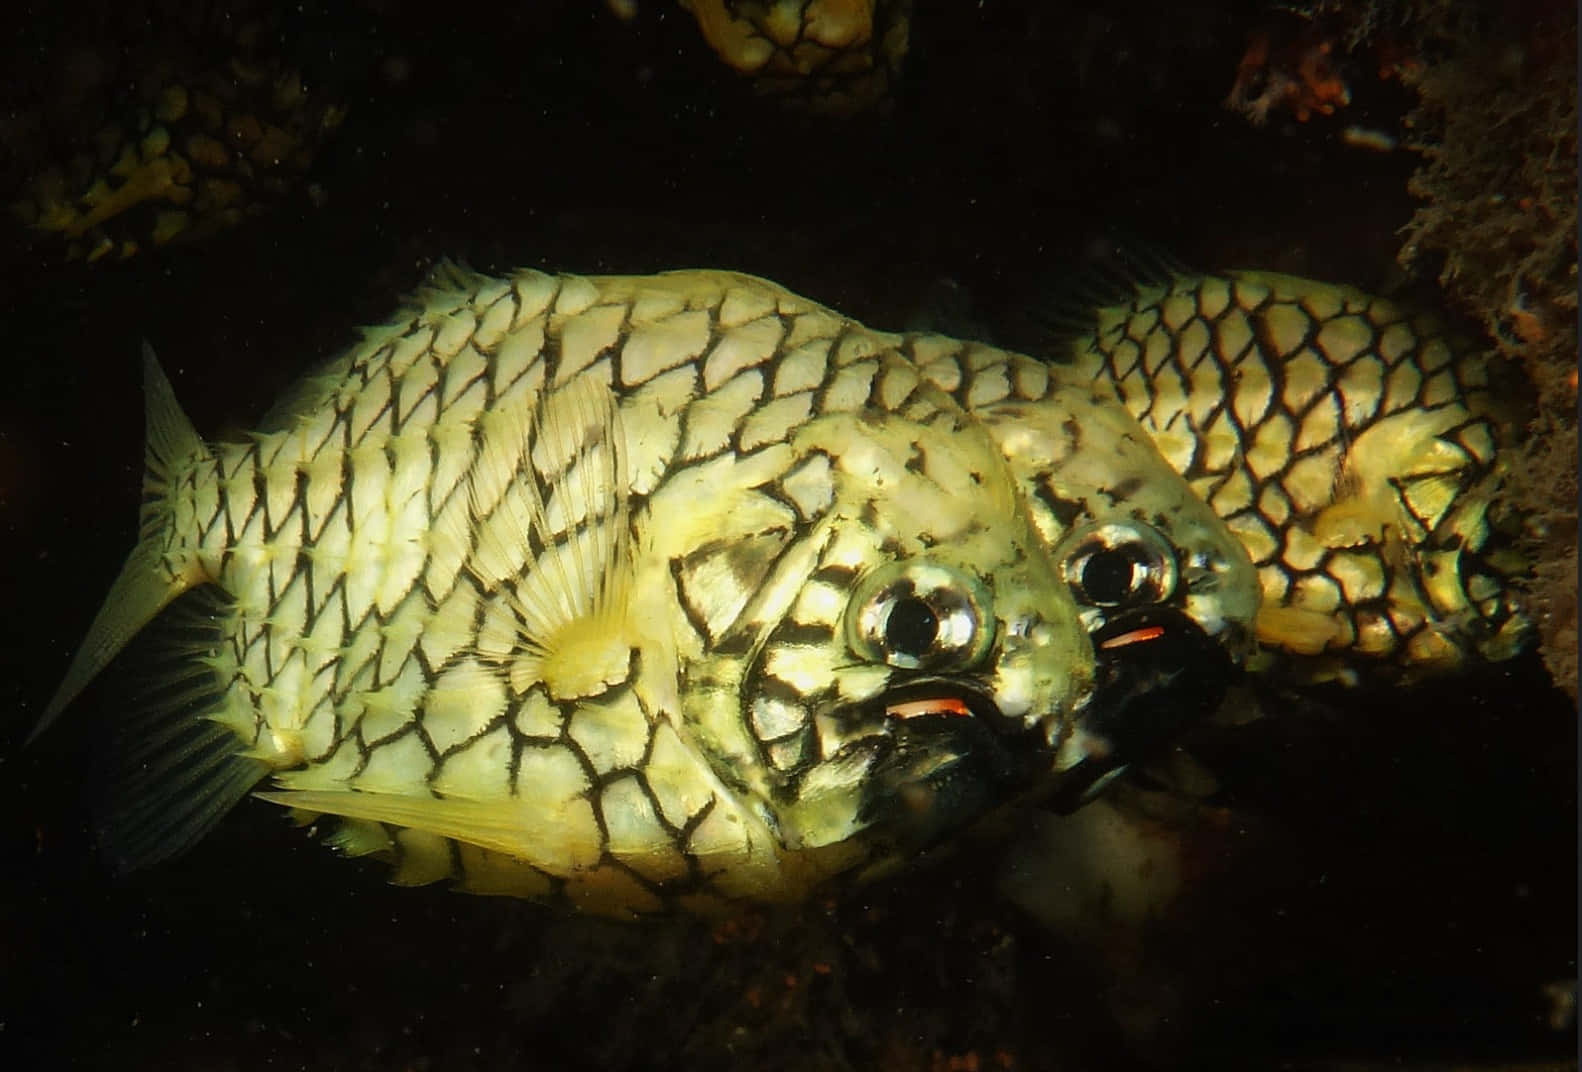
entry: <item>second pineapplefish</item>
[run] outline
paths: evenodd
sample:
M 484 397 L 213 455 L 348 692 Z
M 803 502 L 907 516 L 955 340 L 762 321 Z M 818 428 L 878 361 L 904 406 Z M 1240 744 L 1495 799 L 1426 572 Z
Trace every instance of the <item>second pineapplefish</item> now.
M 1515 655 L 1532 633 L 1520 590 L 1529 565 L 1519 549 L 1522 520 L 1502 493 L 1516 423 L 1508 403 L 1493 389 L 1485 358 L 1433 317 L 1351 288 L 1258 271 L 1205 275 L 1171 268 L 1161 280 L 1143 283 L 1129 299 L 1096 312 L 1092 329 L 1078 334 L 1062 357 L 1069 373 L 1109 384 L 1151 435 L 1164 456 L 1242 539 L 1259 570 L 1263 591 L 1257 639 L 1280 660 L 1288 680 L 1379 676 L 1404 680 Z

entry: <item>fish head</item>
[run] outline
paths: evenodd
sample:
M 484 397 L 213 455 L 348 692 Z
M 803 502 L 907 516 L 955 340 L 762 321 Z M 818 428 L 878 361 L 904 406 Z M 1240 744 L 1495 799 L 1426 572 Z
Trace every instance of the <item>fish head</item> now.
M 1007 401 L 975 410 L 999 446 L 1057 574 L 1073 595 L 1080 617 L 1095 646 L 1099 689 L 1067 745 L 1066 767 L 1084 766 L 1091 777 L 1112 771 L 1169 743 L 1180 731 L 1215 708 L 1238 667 L 1252 651 L 1261 592 L 1258 574 L 1242 542 L 1165 460 L 1136 421 L 1109 394 L 1083 387 L 1053 387 L 1041 401 Z
M 1059 751 L 1094 689 L 1095 669 L 1092 644 L 1073 597 L 1028 518 L 1004 460 L 984 429 L 938 392 L 922 384 L 903 411 L 867 411 L 820 416 L 797 438 L 797 451 L 827 456 L 832 490 L 830 508 L 807 543 L 816 549 L 742 677 L 744 715 L 776 781 L 772 792 L 777 830 L 788 849 L 809 849 L 857 841 L 870 848 L 869 859 L 903 859 L 1057 775 Z

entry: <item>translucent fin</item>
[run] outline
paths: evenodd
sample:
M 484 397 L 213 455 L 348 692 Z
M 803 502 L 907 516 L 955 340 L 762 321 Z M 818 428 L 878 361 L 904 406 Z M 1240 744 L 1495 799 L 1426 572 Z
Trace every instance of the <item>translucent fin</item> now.
M 268 773 L 265 763 L 238 755 L 242 745 L 234 732 L 208 718 L 222 703 L 225 685 L 203 661 L 219 644 L 218 624 L 224 611 L 224 599 L 217 589 L 206 587 L 187 594 L 158 617 L 129 654 L 136 668 L 127 670 L 145 684 L 113 716 L 104 738 L 108 756 L 105 787 L 99 807 L 101 847 L 118 871 L 143 868 L 180 853 L 199 840 Z
M 289 430 L 300 417 L 314 412 L 324 406 L 335 389 L 346 379 L 349 357 L 343 353 L 295 381 L 281 393 L 257 423 L 256 431 L 260 434 Z
M 138 543 L 121 570 L 59 686 L 29 738 L 36 738 L 156 613 L 189 588 L 203 580 L 195 560 L 180 568 L 174 568 L 169 554 L 169 493 L 196 464 L 210 455 L 176 401 L 170 384 L 150 348 L 145 342 L 143 350 L 146 403 L 146 451 L 142 522 Z
M 1030 308 L 1010 330 L 1017 336 L 1014 341 L 1032 351 L 1057 360 L 1065 356 L 1072 341 L 1095 330 L 1098 310 L 1130 304 L 1143 289 L 1166 286 L 1181 278 L 1197 274 L 1193 269 L 1162 249 L 1127 235 L 1107 236 L 1090 247 L 1090 254 L 1074 267 L 1052 273 L 1041 288 L 1049 297 Z

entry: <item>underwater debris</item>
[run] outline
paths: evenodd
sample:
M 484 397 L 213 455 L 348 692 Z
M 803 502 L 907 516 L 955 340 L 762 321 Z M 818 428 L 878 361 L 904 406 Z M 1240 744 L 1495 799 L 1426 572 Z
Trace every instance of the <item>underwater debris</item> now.
M 1350 102 L 1351 93 L 1334 60 L 1334 43 L 1308 23 L 1295 30 L 1267 28 L 1254 31 L 1238 68 L 1237 77 L 1224 103 L 1227 108 L 1243 113 L 1254 125 L 1263 125 L 1276 112 L 1289 112 L 1300 122 L 1305 122 L 1315 114 L 1330 115 Z
M 1400 146 L 1398 140 L 1386 132 L 1353 124 L 1341 132 L 1341 141 L 1348 146 L 1378 152 L 1392 152 Z
M 18 153 L 28 171 L 9 209 L 42 246 L 58 246 L 60 259 L 93 261 L 130 258 L 143 248 L 212 235 L 299 189 L 322 144 L 339 126 L 344 114 L 341 100 L 317 87 L 274 47 L 275 30 L 267 18 L 249 18 L 212 24 L 166 26 L 141 47 L 124 49 L 112 42 L 82 47 L 98 58 L 85 66 L 76 90 L 86 98 L 105 98 L 101 120 L 79 119 L 75 130 L 52 132 L 65 151 L 40 153 L 32 160 Z M 98 122 L 90 135 L 83 122 Z M 115 91 L 129 81 L 130 94 Z

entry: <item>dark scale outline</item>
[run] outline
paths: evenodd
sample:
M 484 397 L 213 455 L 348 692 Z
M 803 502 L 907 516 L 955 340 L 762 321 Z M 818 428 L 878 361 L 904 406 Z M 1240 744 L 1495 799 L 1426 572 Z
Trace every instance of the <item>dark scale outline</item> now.
M 456 755 L 481 742 L 482 739 L 499 730 L 502 726 L 507 728 L 507 736 L 512 737 L 507 715 L 509 704 L 507 710 L 493 717 L 482 727 L 470 736 L 443 749 L 437 747 L 424 729 L 425 737 L 436 755 L 435 761 L 425 779 L 431 786 L 443 771 L 446 762 Z M 414 714 L 415 719 L 421 724 L 425 711 L 424 702 L 433 692 L 431 687 L 420 699 Z M 444 796 L 441 792 L 435 790 L 437 796 Z
M 870 402 L 893 414 L 903 414 L 919 401 L 919 393 L 926 389 L 939 390 L 914 361 L 906 359 L 905 364 L 883 363 L 870 383 Z M 883 404 L 884 381 L 903 372 L 910 372 L 915 379 L 906 392 L 891 405 Z M 968 378 L 964 376 L 958 387 L 966 387 Z M 1009 376 L 1006 383 L 1009 387 Z
M 494 366 L 494 357 L 501 343 L 515 331 L 517 322 L 521 315 L 521 300 L 515 284 L 519 275 L 507 279 L 499 280 L 505 284 L 495 300 L 483 306 L 476 304 L 482 290 L 474 291 L 473 304 L 476 324 L 480 327 L 497 306 L 504 302 L 510 302 L 510 310 L 504 327 L 491 345 L 474 347 L 484 356 L 492 373 Z M 475 341 L 479 335 L 476 327 L 471 338 Z
M 388 615 L 376 615 L 376 628 L 380 637 L 375 679 L 377 686 L 381 688 L 393 683 L 401 674 L 408 663 L 419 654 L 423 631 L 418 631 L 398 664 L 387 678 L 378 672 L 383 668 L 386 654 L 395 650 L 389 641 L 388 629 L 391 622 L 415 613 L 422 613 L 422 608 L 406 608 L 407 603 L 423 598 L 414 585 L 400 597 Z M 426 662 L 419 661 L 419 671 L 423 674 L 425 682 L 432 682 L 433 678 L 428 674 Z
M 1397 496 L 1412 518 L 1425 530 L 1424 547 L 1431 551 L 1465 551 L 1481 549 L 1466 548 L 1464 534 L 1454 531 L 1443 531 L 1447 521 L 1451 520 L 1464 497 L 1482 478 L 1484 474 L 1473 472 L 1470 466 L 1451 471 L 1419 474 L 1401 481 Z M 1431 527 L 1424 524 L 1423 520 L 1407 502 L 1404 491 L 1407 486 L 1432 478 L 1452 475 L 1456 476 L 1456 489 L 1438 522 Z M 1392 477 L 1392 491 L 1395 483 Z
M 740 446 L 739 439 L 742 423 L 747 415 L 763 404 L 768 385 L 761 366 L 750 366 L 742 369 L 711 392 L 701 395 L 696 394 L 677 411 L 679 436 L 670 461 L 655 488 L 687 467 L 701 465 L 733 452 L 742 457 L 747 455 Z M 724 444 L 711 452 L 687 456 L 683 456 L 691 428 L 691 416 L 695 406 L 723 391 L 738 380 L 751 375 L 758 378 L 758 389 L 746 411 L 732 423 Z M 766 442 L 759 449 L 775 444 Z M 702 387 L 701 374 L 696 382 Z
M 755 752 L 763 770 L 780 774 L 771 787 L 779 800 L 790 799 L 777 796 L 781 788 L 819 762 L 818 757 L 822 750 L 815 719 L 815 709 L 837 693 L 834 681 L 810 693 L 803 693 L 792 684 L 766 670 L 767 659 L 765 654 L 770 647 L 785 647 L 787 643 L 778 639 L 779 628 L 775 627 L 761 647 L 757 657 L 746 670 L 739 692 L 743 723 L 755 742 Z M 760 696 L 793 709 L 799 709 L 803 715 L 797 728 L 772 738 L 760 737 L 751 712 L 752 701 Z M 788 769 L 781 768 L 770 759 L 770 745 L 801 735 L 818 746 L 804 749 L 804 762 Z
M 809 580 L 815 580 L 833 587 L 845 589 L 852 586 L 860 574 L 859 569 L 839 563 L 824 562 L 818 565 L 809 576 Z
M 667 904 L 667 883 L 663 880 L 653 880 L 641 874 L 634 867 L 615 855 L 608 847 L 607 835 L 599 859 L 595 866 L 594 871 L 607 866 L 628 876 L 644 891 L 661 904 L 657 911 L 663 912 Z M 641 911 L 632 905 L 623 903 L 623 909 L 637 915 L 643 915 Z M 602 810 L 595 804 L 593 809 L 603 824 Z
M 814 393 L 813 413 L 819 416 L 825 416 L 835 412 L 851 413 L 847 410 L 835 411 L 830 407 L 830 393 L 843 372 L 861 375 L 857 371 L 867 365 L 869 372 L 868 392 L 865 398 L 872 400 L 875 384 L 883 367 L 882 354 L 871 354 L 842 365 L 838 363 L 838 349 L 832 340 L 827 353 L 825 380 Z
M 1056 521 L 1067 531 L 1073 529 L 1078 518 L 1088 513 L 1088 505 L 1085 499 L 1065 499 L 1056 494 L 1050 482 L 1052 474 L 1040 472 L 1034 485 L 1033 498 L 1047 508 Z
M 1276 549 L 1269 558 L 1253 559 L 1249 550 L 1248 555 L 1256 569 L 1266 565 L 1272 565 L 1289 575 L 1288 568 L 1283 560 L 1284 538 L 1282 530 L 1270 524 L 1256 508 L 1256 496 L 1248 506 L 1221 516 L 1226 523 L 1246 515 L 1250 515 L 1275 533 L 1276 538 L 1273 542 Z M 1242 537 L 1233 530 L 1232 534 L 1240 542 Z
M 716 640 L 709 649 L 713 655 L 732 658 L 743 657 L 751 652 L 753 645 L 752 637 L 746 630 L 738 629 L 732 629 Z
M 350 503 L 344 492 L 344 484 L 342 483 L 342 492 L 337 494 L 323 514 L 319 517 L 317 531 L 313 531 L 307 527 L 309 516 L 304 516 L 304 546 L 315 550 L 329 525 L 336 517 L 339 512 L 344 511 L 349 515 Z M 343 466 L 341 476 L 342 482 L 347 478 Z M 344 522 L 350 531 L 349 519 Z M 306 474 L 302 475 L 306 484 Z
M 602 361 L 607 361 L 610 373 L 609 390 L 618 398 L 629 390 L 623 383 L 621 358 L 631 335 L 633 302 L 629 301 L 615 303 L 622 311 L 621 319 L 616 329 L 614 341 L 597 351 L 585 369 L 592 370 Z
M 690 364 L 695 370 L 693 403 L 716 393 L 748 371 L 777 368 L 785 354 L 784 344 L 794 326 L 794 319 L 779 313 L 772 313 L 737 326 L 742 327 L 773 316 L 781 328 L 779 337 L 766 355 L 758 361 L 739 366 L 711 390 L 706 387 L 706 364 L 735 328 L 719 328 L 718 308 L 710 306 L 709 311 L 709 328 L 705 344 L 698 354 L 660 371 L 642 383 L 645 385 L 660 376 Z M 773 396 L 772 377 L 761 377 L 760 402 L 764 391 Z M 680 408 L 682 413 L 691 408 L 689 403 Z
M 606 821 L 596 799 L 601 787 L 601 779 L 590 758 L 570 734 L 570 722 L 576 706 L 575 701 L 551 701 L 561 712 L 561 732 L 555 747 L 566 750 L 572 756 L 582 770 L 587 784 L 582 790 L 573 795 L 572 799 L 582 799 L 589 803 L 598 833 L 601 861 L 608 850 L 609 837 Z
M 1126 332 L 1127 321 L 1122 321 L 1107 332 L 1110 338 L 1106 339 L 1096 334 L 1090 339 L 1088 352 L 1099 356 L 1105 369 L 1108 373 L 1117 395 L 1123 395 L 1122 386 L 1133 373 L 1142 371 L 1143 346 Z M 1123 371 L 1120 365 L 1120 350 L 1123 343 L 1130 343 L 1137 353 Z
M 732 423 L 724 447 L 705 458 L 691 459 L 691 465 L 732 453 L 743 460 L 787 441 L 770 439 L 749 450 L 741 445 L 741 434 L 746 423 L 753 414 L 759 411 L 770 401 L 770 377 L 763 375 L 763 364 L 744 369 L 720 386 L 721 391 L 740 377 L 754 372 L 758 375 L 759 387 L 746 411 Z
M 691 886 L 678 890 L 678 894 L 699 893 L 716 897 L 728 904 L 739 904 L 743 898 L 726 894 L 715 884 L 730 868 L 722 866 L 706 871 L 699 853 L 692 843 L 697 831 L 719 805 L 718 794 L 711 794 L 709 800 L 679 828 L 680 849 L 689 866 L 688 881 Z M 773 813 L 760 815 L 777 846 L 783 849 L 786 843 Z
M 1470 466 L 1478 470 L 1479 477 L 1485 474 L 1494 467 L 1494 454 L 1485 462 L 1476 455 L 1476 450 L 1464 439 L 1464 433 L 1475 427 L 1483 428 L 1488 434 L 1494 453 L 1498 453 L 1498 438 L 1493 421 L 1482 415 L 1470 412 L 1468 418 L 1440 432 L 1437 437 L 1451 443 L 1459 449 L 1468 457 Z M 1454 436 L 1453 440 L 1448 437 Z
M 646 770 L 651 758 L 654 734 L 650 733 L 649 742 L 642 757 L 637 765 L 623 770 L 622 775 L 633 780 L 648 803 L 658 825 L 675 848 L 686 869 L 685 876 L 665 880 L 665 887 L 673 891 L 690 891 L 697 888 L 703 880 L 701 865 L 696 853 L 690 849 L 687 843 L 690 833 L 715 806 L 717 798 L 711 794 L 709 801 L 679 828 L 667 818 L 646 777 Z M 615 784 L 616 779 L 612 778 L 606 787 Z
M 803 727 L 777 738 L 761 740 L 760 746 L 767 768 L 780 776 L 781 780 L 802 778 L 818 761 L 817 757 L 819 750 L 816 746 L 818 736 L 815 725 L 810 719 Z M 800 745 L 801 755 L 795 762 L 785 765 L 774 762 L 769 753 L 776 746 L 794 741 Z
M 221 457 L 218 467 L 220 474 L 219 482 L 217 519 L 224 522 L 225 537 L 220 550 L 219 569 L 223 572 L 233 559 L 239 533 L 233 517 L 233 497 L 226 493 L 224 486 L 236 478 L 243 464 L 247 463 L 250 453 L 256 450 L 256 442 L 241 448 L 229 475 L 225 473 L 225 457 Z M 240 530 L 245 531 L 247 522 L 256 504 L 256 499 L 243 518 Z M 206 543 L 210 536 L 210 532 L 204 532 Z
M 601 851 L 595 869 L 607 864 L 631 877 L 641 888 L 663 902 L 667 891 L 676 892 L 677 883 L 685 883 L 681 889 L 688 889 L 697 872 L 696 860 L 677 839 L 677 830 L 664 816 L 649 788 L 639 767 L 622 767 L 614 770 L 596 787 L 596 796 L 589 801 L 601 833 Z M 602 805 L 603 794 L 622 780 L 633 780 L 653 811 L 658 825 L 676 850 L 687 870 L 683 879 L 652 879 L 644 875 L 616 854 L 610 847 L 607 822 Z M 646 765 L 649 753 L 647 749 L 639 764 Z
M 400 435 L 412 418 L 422 407 L 425 400 L 431 396 L 435 398 L 435 419 L 445 412 L 438 390 L 449 364 L 442 365 L 429 354 L 424 354 L 397 382 L 395 388 L 395 405 L 393 414 L 391 438 Z M 435 377 L 421 393 L 411 401 L 411 405 L 402 413 L 399 406 L 402 387 L 411 373 L 421 362 L 436 370 Z M 478 378 L 474 376 L 474 380 L 468 381 L 468 386 Z M 484 368 L 487 370 L 487 359 Z
M 790 540 L 794 542 L 805 536 L 817 522 L 827 515 L 828 510 L 805 517 L 801 508 L 784 489 L 783 482 L 792 473 L 799 470 L 815 457 L 821 456 L 833 462 L 828 453 L 820 447 L 801 455 L 794 456 L 790 465 L 781 475 L 750 486 L 748 490 L 754 491 L 788 510 L 792 517 L 790 524 Z M 835 466 L 831 463 L 829 471 L 833 474 Z
M 351 403 L 344 413 L 348 450 L 360 446 L 376 432 L 382 420 L 386 420 L 391 413 L 395 387 L 387 366 L 378 367 L 368 366 L 363 371 L 363 381 L 353 395 Z M 358 404 L 375 378 L 382 378 L 386 384 L 386 397 L 382 405 L 368 418 L 367 423 L 359 435 L 356 431 Z
M 308 502 L 309 482 L 306 470 L 300 464 L 295 467 L 293 496 L 287 510 L 287 515 L 278 528 L 271 532 L 266 519 L 266 539 L 282 543 L 285 543 L 284 524 L 294 516 L 297 520 L 297 530 L 296 539 L 299 550 L 308 546 L 309 528 L 309 509 Z M 299 554 L 299 569 L 301 559 Z
M 667 563 L 674 588 L 675 601 L 689 625 L 705 647 L 712 650 L 719 639 L 713 636 L 701 614 L 688 599 L 682 577 L 685 565 L 683 556 L 672 556 Z
M 770 447 L 781 444 L 789 445 L 798 430 L 810 424 L 822 415 L 816 406 L 816 388 L 811 388 L 785 395 L 772 394 L 772 376 L 765 376 L 764 396 L 745 414 L 737 421 L 730 438 L 730 449 L 744 458 Z M 786 426 L 786 431 L 762 440 L 753 448 L 744 448 L 740 439 L 749 422 L 771 406 L 806 395 L 807 415 L 794 420 Z
M 951 391 L 944 391 L 921 373 L 921 369 L 913 362 L 912 367 L 919 375 L 919 384 L 927 384 L 951 399 L 961 414 L 973 414 L 977 410 L 969 401 L 971 392 L 979 377 L 990 365 L 973 369 L 968 358 L 972 348 L 972 343 L 961 343 L 955 351 L 945 352 L 957 364 L 960 374 L 956 388 Z M 916 386 L 897 407 L 893 411 L 913 420 L 912 414 L 903 411 L 903 406 L 917 398 L 918 392 Z M 868 399 L 870 405 L 878 405 L 878 382 L 881 375 L 875 374 Z M 1006 380 L 1009 390 L 1006 399 L 1014 395 L 1014 387 L 1008 374 Z M 886 371 L 881 364 L 879 373 Z M 986 350 L 993 350 L 992 346 L 982 348 Z M 938 411 L 939 407 L 933 406 L 934 411 Z M 1000 403 L 987 403 L 993 406 Z
M 925 364 L 918 359 L 912 341 L 919 336 L 913 334 L 904 335 L 903 345 L 898 350 L 902 357 L 911 363 L 925 382 L 934 389 L 948 395 L 953 394 L 970 375 L 961 358 L 960 352 L 943 351 Z M 947 388 L 939 382 L 929 370 L 947 362 L 955 372 L 955 387 Z M 1051 376 L 1044 398 L 1055 388 L 1055 377 Z
M 1359 433 L 1370 428 L 1381 419 L 1385 395 L 1385 386 L 1390 370 L 1382 355 L 1377 352 L 1377 337 L 1369 341 L 1368 347 L 1361 351 L 1345 364 L 1333 366 L 1338 374 L 1333 378 L 1332 392 L 1340 401 L 1342 414 L 1341 427 L 1343 436 Z M 1378 390 L 1368 393 L 1372 396 L 1366 400 L 1365 412 L 1353 417 L 1349 413 L 1354 407 L 1354 400 L 1345 392 L 1342 382 L 1355 370 L 1366 362 L 1376 363 L 1380 370 Z
M 811 702 L 828 694 L 830 687 L 821 688 L 811 693 L 804 693 L 792 683 L 775 675 L 765 668 L 766 659 L 765 654 L 769 648 L 787 646 L 782 642 L 778 641 L 773 630 L 761 649 L 760 657 L 748 667 L 744 676 L 741 692 L 744 700 L 761 698 L 778 703 L 787 708 L 807 710 Z M 747 713 L 747 720 L 750 726 L 752 717 Z M 751 706 L 744 702 L 743 708 Z
M 810 647 L 822 646 L 835 640 L 835 628 L 822 623 L 805 622 L 788 616 L 776 629 L 769 642 L 774 643 L 774 637 L 779 637 L 782 644 Z
M 1426 412 L 1436 412 L 1447 407 L 1457 405 L 1466 406 L 1458 380 L 1451 366 L 1445 365 L 1431 373 L 1419 370 L 1420 381 L 1415 400 L 1416 407 Z M 1431 384 L 1444 375 L 1449 382 L 1451 388 L 1445 401 L 1432 404 L 1426 401 L 1425 395 Z
M 537 683 L 521 696 L 509 696 L 507 706 L 501 717 L 505 718 L 509 734 L 513 742 L 513 755 L 510 767 L 510 791 L 513 796 L 520 795 L 519 781 L 521 753 L 530 748 L 546 751 L 550 749 L 564 747 L 565 721 L 560 707 L 548 698 Z M 535 691 L 541 695 L 546 703 L 562 715 L 557 731 L 553 736 L 523 733 L 516 725 L 523 703 Z
M 414 732 L 415 726 L 411 722 L 404 723 L 389 733 L 370 741 L 364 735 L 362 726 L 365 716 L 359 715 L 345 739 L 356 749 L 358 757 L 356 764 L 346 777 L 350 781 L 360 778 L 365 772 L 375 750 L 394 743 Z
M 1185 426 L 1189 434 L 1190 453 L 1185 465 L 1177 471 L 1181 474 L 1184 480 L 1189 478 L 1185 475 L 1194 470 L 1204 449 L 1203 436 L 1193 423 L 1190 408 L 1184 406 L 1169 418 L 1163 426 L 1162 431 L 1169 432 L 1178 421 Z
M 1388 592 L 1391 572 L 1382 554 L 1383 548 L 1379 543 L 1369 543 L 1357 546 L 1336 548 L 1325 548 L 1314 570 L 1321 571 L 1339 586 L 1341 594 L 1341 605 L 1354 610 L 1377 603 L 1384 603 Z M 1382 582 L 1378 594 L 1353 600 L 1347 596 L 1345 585 L 1337 575 L 1330 571 L 1330 565 L 1336 557 L 1343 554 L 1350 556 L 1363 556 L 1371 559 L 1379 566 Z
M 337 749 L 347 733 L 345 718 L 340 705 L 335 698 L 333 691 L 337 660 L 333 659 L 313 673 L 311 680 L 320 697 L 319 702 L 309 709 L 303 723 L 305 728 L 320 704 L 328 703 L 331 717 L 331 729 L 329 741 L 324 752 L 316 756 L 304 755 L 302 767 L 326 763 Z M 323 681 L 327 674 L 330 680 Z

